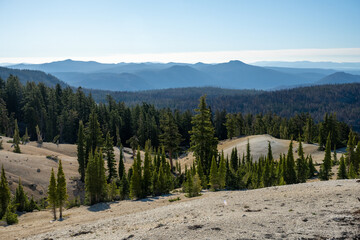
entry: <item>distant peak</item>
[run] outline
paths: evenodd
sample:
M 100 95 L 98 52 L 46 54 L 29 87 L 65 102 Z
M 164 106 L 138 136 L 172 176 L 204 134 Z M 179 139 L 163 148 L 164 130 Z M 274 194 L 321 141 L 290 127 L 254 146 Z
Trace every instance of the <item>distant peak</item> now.
M 245 63 L 239 60 L 232 60 L 227 63 L 231 64 L 245 64 Z

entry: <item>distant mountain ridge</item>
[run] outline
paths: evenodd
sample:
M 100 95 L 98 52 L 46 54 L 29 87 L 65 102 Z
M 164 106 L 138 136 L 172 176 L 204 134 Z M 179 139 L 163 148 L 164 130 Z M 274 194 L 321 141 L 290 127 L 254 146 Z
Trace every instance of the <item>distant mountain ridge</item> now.
M 353 75 L 348 73 L 342 72 L 337 72 L 323 78 L 316 82 L 318 84 L 337 84 L 354 83 L 360 83 L 360 75 Z
M 21 70 L 8 68 L 4 67 L 0 67 L 0 79 L 1 77 L 4 81 L 5 80 L 11 75 L 17 76 L 22 84 L 24 85 L 28 82 L 43 83 L 48 86 L 51 87 L 57 86 L 55 85 L 58 84 L 63 87 L 65 87 L 69 86 L 69 85 L 50 74 L 47 74 L 44 72 L 36 70 Z
M 283 88 L 290 88 L 309 85 L 319 84 L 323 84 L 320 80 L 329 75 L 337 72 L 337 70 L 331 69 L 305 68 L 275 67 L 263 67 L 251 65 L 236 60 L 224 63 L 215 64 L 195 63 L 197 64 L 177 63 L 127 63 L 107 64 L 91 61 L 87 62 L 79 61 L 67 60 L 41 64 L 19 64 L 8 67 L 19 69 L 25 69 L 40 70 L 53 75 L 70 85 L 77 87 L 118 91 L 132 91 L 186 87 L 203 87 L 207 86 L 236 89 L 246 89 L 269 90 Z M 343 82 L 338 76 L 336 81 Z

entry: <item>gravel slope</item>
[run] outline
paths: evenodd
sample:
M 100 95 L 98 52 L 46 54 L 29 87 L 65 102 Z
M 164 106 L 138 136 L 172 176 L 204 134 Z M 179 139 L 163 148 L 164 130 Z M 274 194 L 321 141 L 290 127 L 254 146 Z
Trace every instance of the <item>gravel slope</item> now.
M 360 196 L 360 183 L 355 180 L 338 180 L 336 181 L 316 182 L 244 191 L 232 191 L 206 192 L 200 197 L 192 199 L 184 198 L 181 194 L 137 201 L 125 201 L 108 205 L 100 204 L 91 208 L 83 207 L 64 211 L 67 218 L 63 221 L 50 222 L 51 213 L 47 211 L 25 214 L 20 217 L 20 224 L 14 226 L 0 227 L 0 239 L 19 239 L 23 238 L 32 239 L 300 239 L 321 239 L 325 238 L 340 239 L 360 239 L 360 201 L 356 198 Z M 183 200 L 171 203 L 167 199 L 179 196 Z

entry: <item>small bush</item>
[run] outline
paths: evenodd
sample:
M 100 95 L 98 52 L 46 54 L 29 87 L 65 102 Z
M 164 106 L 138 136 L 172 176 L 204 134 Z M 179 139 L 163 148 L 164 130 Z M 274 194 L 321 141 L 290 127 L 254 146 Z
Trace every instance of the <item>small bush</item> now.
M 13 143 L 13 140 L 8 140 L 7 143 Z
M 169 202 L 173 202 L 181 200 L 181 198 L 179 197 L 175 198 L 173 198 L 168 200 Z
M 7 209 L 4 217 L 8 225 L 10 225 L 18 223 L 17 213 L 16 215 L 14 212 L 14 210 L 10 203 Z
M 0 140 L 0 150 L 3 149 L 3 140 Z
M 80 197 L 75 197 L 74 199 L 69 201 L 67 207 L 68 209 L 76 207 L 80 207 L 81 204 Z

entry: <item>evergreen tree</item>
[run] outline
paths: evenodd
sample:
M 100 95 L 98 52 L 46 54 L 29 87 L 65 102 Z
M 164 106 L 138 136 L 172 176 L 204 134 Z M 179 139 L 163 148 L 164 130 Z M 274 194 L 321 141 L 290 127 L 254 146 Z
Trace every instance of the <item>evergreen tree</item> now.
M 313 160 L 311 154 L 308 158 L 308 167 L 309 171 L 308 178 L 311 178 L 315 176 L 315 172 L 317 172 L 317 171 L 313 163 Z
M 195 109 L 196 114 L 191 121 L 193 126 L 190 132 L 191 136 L 191 148 L 194 152 L 195 157 L 200 161 L 201 161 L 205 176 L 209 174 L 210 167 L 210 163 L 212 156 L 216 155 L 217 151 L 217 145 L 218 141 L 215 135 L 215 131 L 211 121 L 211 113 L 210 109 L 206 106 L 206 96 L 201 96 L 199 105 L 197 110 Z
M 116 164 L 113 146 L 113 139 L 114 138 L 110 137 L 110 132 L 107 132 L 104 149 L 107 161 L 108 176 L 107 181 L 109 183 L 114 179 L 117 177 Z
M 305 183 L 307 178 L 308 178 L 308 171 L 309 173 L 308 165 L 304 156 L 304 153 L 302 145 L 301 139 L 299 138 L 298 156 L 298 157 L 296 161 L 297 179 L 297 182 L 301 183 Z
M 6 177 L 5 172 L 3 165 L 2 166 L 1 174 L 0 187 L 0 219 L 4 216 L 10 202 L 11 196 L 11 194 Z
M 54 219 L 55 220 L 57 219 L 56 215 L 57 199 L 58 201 L 57 194 L 57 187 L 56 180 L 53 168 L 51 172 L 50 180 L 48 188 L 48 193 L 47 191 L 48 196 L 47 200 L 49 203 L 53 211 Z
M 68 197 L 67 193 L 66 180 L 64 172 L 63 171 L 62 162 L 60 159 L 59 164 L 57 176 L 56 193 L 57 201 L 59 208 L 59 218 L 62 219 L 63 206 L 64 206 L 66 201 Z
M 341 156 L 340 161 L 340 163 L 337 175 L 337 179 L 345 179 L 349 178 L 347 176 L 345 161 L 345 160 L 343 156 Z
M 80 178 L 83 183 L 85 180 L 86 163 L 85 148 L 85 143 L 84 126 L 82 121 L 80 119 L 79 126 L 78 135 L 77 154 L 77 158 L 79 166 L 78 170 L 80 174 Z
M 331 176 L 331 145 L 330 132 L 329 134 L 326 142 L 325 155 L 323 162 L 320 169 L 320 179 L 323 180 L 329 180 Z
M 151 148 L 151 144 L 150 140 L 147 140 L 146 142 L 145 151 L 144 166 L 142 183 L 142 187 L 143 197 L 144 197 L 148 196 L 151 192 L 151 177 L 152 179 L 151 172 L 151 154 L 150 150 Z
M 251 163 L 251 150 L 250 146 L 249 139 L 247 139 L 247 146 L 246 159 L 246 163 Z
M 120 186 L 120 190 L 119 188 L 120 192 L 120 199 L 123 200 L 127 198 L 128 198 L 129 194 L 129 184 L 128 179 L 125 173 L 125 169 L 124 171 L 122 179 L 121 177 Z
M 6 221 L 8 225 L 12 225 L 13 224 L 18 223 L 17 213 L 16 215 L 14 212 L 16 207 L 10 203 L 11 204 L 8 204 L 4 217 L 4 218 Z
M 120 156 L 118 170 L 119 179 L 122 180 L 123 177 L 126 177 L 125 168 L 124 161 L 124 157 L 123 148 L 121 144 L 119 150 L 120 154 L 119 154 Z
M 135 136 L 133 136 L 125 142 L 128 144 L 129 144 L 132 150 L 133 156 L 134 161 L 135 159 L 136 153 L 136 149 L 137 149 L 139 145 L 139 141 L 137 137 L 138 136 L 133 135 Z
M 133 172 L 131 177 L 130 186 L 130 198 L 133 199 L 137 199 L 141 197 L 142 195 L 142 191 L 141 193 L 142 188 L 141 181 L 142 176 L 141 171 L 141 161 L 140 148 L 138 147 L 136 160 L 134 160 L 133 167 L 132 166 Z
M 218 174 L 219 180 L 219 185 L 220 189 L 224 189 L 226 185 L 225 186 L 226 182 L 226 171 L 227 173 L 226 165 L 224 157 L 224 153 L 222 152 L 220 161 Z
M 215 191 L 216 190 L 219 188 L 219 182 L 218 173 L 217 164 L 214 156 L 213 155 L 212 159 L 210 171 L 210 185 L 211 189 Z
M 28 130 L 26 126 L 26 128 L 25 133 L 23 137 L 22 138 L 22 144 L 26 145 L 29 141 L 30 143 L 30 138 L 28 134 Z
M 349 179 L 353 179 L 357 178 L 357 174 L 355 170 L 355 168 L 352 162 L 351 161 L 349 168 L 349 170 L 348 175 Z
M 38 125 L 36 125 L 35 130 L 36 128 L 37 140 L 38 147 L 41 147 L 43 143 L 43 140 L 42 135 L 40 129 Z
M 287 184 L 293 184 L 297 182 L 297 179 L 295 169 L 295 165 L 293 153 L 293 141 L 291 140 L 288 151 L 287 158 L 286 158 L 284 179 Z
M 87 157 L 90 152 L 96 153 L 95 152 L 96 148 L 100 149 L 103 145 L 103 135 L 101 131 L 99 122 L 98 121 L 98 117 L 94 109 L 90 112 L 89 118 L 86 130 L 86 143 Z
M 206 177 L 204 173 L 201 161 L 197 160 L 197 167 L 196 171 L 199 176 L 200 180 L 201 180 L 202 188 L 205 189 L 207 188 L 207 184 L 208 182 Z M 196 174 L 191 174 L 194 175 Z
M 19 183 L 17 189 L 16 187 L 15 198 L 15 202 L 17 207 L 17 211 L 21 212 L 26 211 L 28 210 L 29 204 L 28 198 L 26 193 L 24 191 L 21 181 L 20 177 L 19 179 Z
M 177 126 L 174 118 L 171 112 L 170 111 L 166 113 L 164 118 L 160 120 L 160 126 L 163 132 L 159 137 L 166 151 L 168 150 L 170 163 L 171 171 L 173 171 L 173 159 L 172 161 L 173 153 L 179 148 L 179 144 L 180 144 L 182 140 Z
M 15 127 L 13 139 L 13 144 L 14 148 L 13 152 L 17 153 L 21 153 L 20 146 L 19 147 L 20 141 L 19 130 L 17 121 L 15 118 Z
M 232 150 L 230 160 L 231 166 L 234 172 L 236 172 L 238 169 L 238 162 L 239 162 L 237 149 L 235 146 Z

